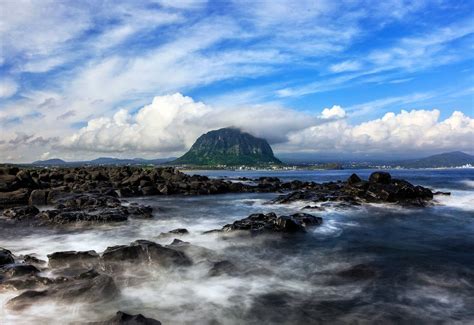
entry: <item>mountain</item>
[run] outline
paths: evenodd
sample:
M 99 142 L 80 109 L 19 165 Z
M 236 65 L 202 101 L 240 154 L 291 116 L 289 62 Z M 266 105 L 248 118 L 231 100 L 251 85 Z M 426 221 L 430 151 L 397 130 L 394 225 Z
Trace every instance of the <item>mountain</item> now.
M 458 167 L 466 165 L 474 165 L 474 156 L 460 151 L 455 151 L 453 152 L 443 153 L 419 159 L 405 161 L 398 163 L 399 166 L 407 168 L 430 168 L 453 167 Z
M 43 160 L 39 160 L 32 163 L 33 165 L 46 166 L 59 166 L 63 165 L 68 164 L 67 162 L 61 159 L 55 158 L 53 159 Z
M 264 165 L 281 164 L 281 160 L 276 159 L 268 142 L 264 139 L 255 137 L 236 128 L 222 128 L 222 129 L 211 131 L 199 137 L 188 152 L 170 164 L 182 165 L 183 164 L 188 165 L 207 166 L 226 165 L 230 166 L 241 165 L 253 166 Z
M 174 157 L 172 158 L 150 159 L 136 158 L 131 159 L 122 158 L 101 157 L 96 159 L 88 161 L 73 161 L 69 162 L 61 159 L 57 159 L 41 160 L 33 162 L 32 165 L 41 166 L 78 166 L 91 165 L 95 166 L 102 165 L 113 165 L 117 166 L 122 165 L 158 165 L 166 163 L 175 159 Z

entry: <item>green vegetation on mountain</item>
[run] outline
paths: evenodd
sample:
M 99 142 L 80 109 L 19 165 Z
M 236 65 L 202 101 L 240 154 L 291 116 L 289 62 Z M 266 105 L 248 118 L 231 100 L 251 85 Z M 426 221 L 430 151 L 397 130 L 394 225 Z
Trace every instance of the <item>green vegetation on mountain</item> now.
M 283 164 L 274 155 L 270 146 L 265 139 L 255 137 L 236 128 L 225 128 L 217 130 L 211 131 L 199 137 L 188 152 L 176 160 L 171 164 L 180 165 L 209 166 L 225 165 L 230 166 L 242 165 L 251 166 L 276 165 Z

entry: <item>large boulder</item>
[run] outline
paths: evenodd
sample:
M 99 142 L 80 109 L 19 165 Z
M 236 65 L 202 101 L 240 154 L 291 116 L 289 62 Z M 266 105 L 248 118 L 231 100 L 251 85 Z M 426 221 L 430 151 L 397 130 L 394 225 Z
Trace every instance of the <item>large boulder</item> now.
M 24 292 L 18 296 L 8 301 L 6 305 L 9 309 L 16 310 L 22 310 L 46 299 L 57 299 L 63 302 L 74 303 L 79 302 L 93 304 L 106 302 L 114 299 L 118 296 L 119 291 L 112 277 L 92 271 L 90 271 L 67 281 L 52 284 L 45 290 L 39 291 L 29 290 Z
M 9 219 L 19 220 L 32 218 L 34 217 L 40 212 L 36 207 L 32 206 L 22 206 L 18 207 L 15 207 L 3 210 L 3 216 Z
M 390 184 L 391 182 L 391 177 L 390 173 L 386 172 L 373 172 L 369 177 L 369 182 L 373 183 L 386 184 Z
M 14 263 L 14 258 L 12 253 L 8 250 L 0 247 L 0 267 L 2 267 L 6 265 Z
M 298 213 L 288 216 L 281 216 L 279 217 L 274 213 L 263 214 L 259 213 L 257 214 L 253 214 L 246 218 L 236 221 L 231 224 L 226 225 L 220 230 L 225 232 L 236 231 L 249 231 L 254 234 L 266 232 L 279 232 L 286 233 L 305 232 L 308 227 L 320 225 L 322 222 L 322 218 L 314 216 L 310 214 L 302 213 Z
M 65 251 L 57 252 L 47 255 L 48 259 L 49 266 L 52 268 L 84 268 L 89 269 L 93 268 L 97 266 L 99 262 L 99 255 L 93 250 L 88 251 Z
M 169 248 L 147 240 L 138 240 L 128 245 L 122 245 L 109 247 L 102 253 L 102 259 L 105 265 L 114 269 L 124 264 L 150 264 L 168 268 L 178 266 L 187 266 L 192 264 L 191 260 L 182 252 Z
M 48 196 L 49 192 L 48 190 L 41 190 L 37 189 L 39 190 L 33 190 L 30 195 L 29 200 L 29 204 L 32 205 L 37 205 L 41 206 L 42 205 L 46 205 L 47 203 Z
M 22 189 L 24 188 L 13 191 L 7 192 L 0 192 L 0 208 L 3 208 L 13 206 L 24 205 L 28 204 L 29 194 L 29 190 L 27 189 Z

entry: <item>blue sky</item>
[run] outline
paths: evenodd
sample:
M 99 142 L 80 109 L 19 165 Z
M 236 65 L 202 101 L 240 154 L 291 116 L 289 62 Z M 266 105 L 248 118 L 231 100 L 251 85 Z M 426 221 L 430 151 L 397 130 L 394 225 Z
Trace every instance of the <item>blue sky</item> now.
M 100 156 L 161 157 L 180 154 L 188 148 L 199 134 L 213 128 L 233 125 L 268 139 L 277 152 L 379 155 L 391 152 L 401 155 L 427 154 L 449 150 L 473 151 L 474 129 L 474 73 L 474 3 L 470 1 L 360 1 L 356 0 L 338 1 L 176 1 L 166 0 L 144 1 L 26 1 L 0 0 L 0 152 L 4 161 L 27 161 L 58 156 L 74 160 Z

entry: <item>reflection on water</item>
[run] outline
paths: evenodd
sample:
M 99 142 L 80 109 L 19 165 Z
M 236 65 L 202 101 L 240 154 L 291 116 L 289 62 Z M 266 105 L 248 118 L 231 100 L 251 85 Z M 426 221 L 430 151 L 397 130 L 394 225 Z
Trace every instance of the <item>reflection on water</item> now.
M 121 289 L 121 299 L 105 305 L 65 305 L 60 302 L 39 303 L 19 314 L 0 308 L 1 324 L 61 324 L 77 321 L 95 321 L 105 319 L 119 310 L 143 314 L 160 320 L 165 324 L 254 324 L 277 323 L 287 324 L 330 323 L 393 323 L 474 322 L 474 260 L 471 253 L 474 248 L 473 197 L 474 172 L 458 171 L 400 171 L 393 176 L 408 179 L 413 182 L 452 192 L 452 197 L 439 197 L 441 205 L 424 209 L 406 209 L 393 206 L 374 205 L 347 210 L 327 208 L 323 211 L 310 212 L 325 218 L 323 225 L 303 235 L 285 236 L 229 237 L 224 239 L 215 235 L 202 235 L 203 231 L 214 229 L 257 212 L 293 213 L 300 210 L 306 203 L 285 206 L 264 204 L 276 194 L 246 194 L 191 197 L 149 197 L 130 200 L 152 205 L 155 211 L 153 220 L 134 220 L 118 225 L 105 225 L 82 229 L 19 229 L 2 226 L 0 230 L 0 245 L 18 254 L 34 253 L 41 258 L 54 251 L 71 250 L 91 250 L 102 251 L 108 246 L 128 243 L 137 239 L 147 239 L 168 245 L 173 238 L 161 238 L 159 234 L 176 228 L 187 228 L 191 234 L 181 238 L 205 249 L 197 248 L 190 253 L 194 266 L 180 270 L 130 269 L 126 278 L 116 280 Z M 292 172 L 272 176 L 320 181 L 343 179 L 353 171 L 322 172 Z M 209 277 L 209 271 L 212 263 L 224 260 L 232 262 L 239 270 L 237 274 Z M 0 293 L 0 305 L 18 293 Z M 225 173 L 227 177 L 258 176 L 252 173 Z M 360 174 L 366 177 L 371 171 Z

